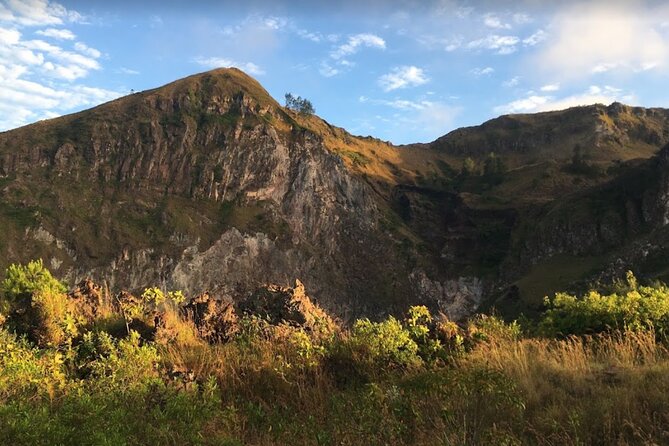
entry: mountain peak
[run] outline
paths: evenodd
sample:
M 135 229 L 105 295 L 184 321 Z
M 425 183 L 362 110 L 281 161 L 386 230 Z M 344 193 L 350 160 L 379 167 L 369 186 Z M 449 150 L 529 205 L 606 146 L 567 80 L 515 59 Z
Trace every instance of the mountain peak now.
M 233 96 L 241 92 L 244 92 L 260 102 L 269 102 L 276 103 L 258 81 L 241 70 L 234 68 L 218 68 L 213 70 L 196 74 L 170 83 L 156 89 L 147 91 L 147 92 L 167 94 L 177 92 L 189 92 L 202 91 L 208 94 L 228 95 Z

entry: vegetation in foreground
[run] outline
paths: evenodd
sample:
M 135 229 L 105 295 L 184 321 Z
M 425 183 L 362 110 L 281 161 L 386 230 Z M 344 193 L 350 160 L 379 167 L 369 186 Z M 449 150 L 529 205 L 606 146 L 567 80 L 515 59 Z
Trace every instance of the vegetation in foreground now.
M 317 317 L 299 324 L 262 315 L 260 303 L 239 317 L 223 337 L 207 330 L 181 293 L 150 288 L 139 298 L 123 294 L 112 298 L 107 292 L 95 305 L 76 294 L 69 293 L 39 262 L 11 266 L 2 285 L 0 345 L 0 444 L 24 445 L 255 444 L 328 445 L 381 444 L 507 445 L 522 444 L 666 444 L 669 437 L 669 353 L 666 335 L 669 324 L 669 289 L 663 285 L 639 286 L 631 274 L 606 295 L 593 291 L 579 299 L 561 293 L 546 302 L 547 310 L 537 324 L 507 324 L 494 317 L 478 316 L 463 327 L 431 314 L 423 307 L 412 307 L 403 319 L 389 318 L 379 323 L 361 319 L 345 330 Z

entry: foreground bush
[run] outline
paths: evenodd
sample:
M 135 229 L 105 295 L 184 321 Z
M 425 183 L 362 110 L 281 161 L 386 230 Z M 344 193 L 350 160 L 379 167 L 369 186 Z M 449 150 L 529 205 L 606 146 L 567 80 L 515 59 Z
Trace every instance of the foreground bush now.
M 65 295 L 66 289 L 64 285 L 53 277 L 40 260 L 31 262 L 26 265 L 10 265 L 6 273 L 6 277 L 2 284 L 2 294 L 0 298 L 0 307 L 6 315 L 6 323 L 16 332 L 27 335 L 32 341 L 43 347 L 50 346 L 59 346 L 70 342 L 78 333 L 78 322 L 76 311 Z
M 550 336 L 560 336 L 589 334 L 620 330 L 654 330 L 659 337 L 666 337 L 669 333 L 669 288 L 663 284 L 652 286 L 639 286 L 631 271 L 627 276 L 627 283 L 618 287 L 618 291 L 604 296 L 593 289 L 581 298 L 564 293 L 557 293 L 553 299 L 546 299 L 547 308 L 539 324 L 539 329 L 542 334 Z

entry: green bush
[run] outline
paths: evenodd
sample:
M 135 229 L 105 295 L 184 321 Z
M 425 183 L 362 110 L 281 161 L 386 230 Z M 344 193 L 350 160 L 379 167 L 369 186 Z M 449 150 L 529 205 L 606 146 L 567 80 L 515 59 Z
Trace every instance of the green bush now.
M 430 328 L 433 324 L 432 316 L 426 306 L 411 306 L 408 311 L 404 323 L 407 331 L 411 339 L 415 342 L 418 347 L 418 353 L 421 358 L 426 361 L 431 361 L 435 359 L 445 352 L 440 340 L 436 338 L 436 333 Z
M 2 283 L 2 312 L 7 314 L 7 321 L 10 328 L 20 334 L 25 334 L 34 342 L 43 347 L 52 346 L 61 346 L 71 342 L 73 337 L 78 336 L 78 322 L 75 310 L 65 294 L 66 290 L 65 285 L 53 277 L 40 260 L 35 260 L 25 265 L 15 264 L 10 265 L 6 271 L 6 276 Z
M 32 298 L 30 310 L 24 314 L 21 322 L 22 328 L 20 332 L 28 334 L 30 339 L 43 347 L 71 345 L 72 341 L 79 333 L 79 326 L 81 322 L 77 319 L 75 310 L 65 294 L 49 292 L 35 292 Z
M 470 337 L 472 342 L 509 342 L 519 340 L 522 334 L 521 326 L 515 321 L 508 323 L 496 316 L 482 315 L 477 315 L 469 322 L 469 329 Z
M 89 332 L 85 334 L 77 352 L 77 369 L 82 376 L 88 378 L 88 382 L 93 383 L 97 386 L 120 389 L 132 389 L 138 387 L 142 387 L 159 380 L 158 367 L 160 358 L 155 347 L 149 344 L 141 345 L 139 332 L 130 331 L 129 337 L 117 340 L 105 332 Z
M 142 294 L 142 298 L 146 301 L 145 302 L 155 307 L 159 307 L 166 302 L 171 302 L 177 305 L 179 305 L 185 302 L 185 297 L 181 291 L 169 291 L 165 294 L 160 288 L 154 287 L 146 288 Z
M 21 300 L 30 299 L 35 292 L 59 294 L 57 293 L 65 293 L 67 289 L 65 285 L 53 277 L 48 269 L 45 268 L 41 259 L 29 262 L 27 265 L 11 264 L 6 271 L 6 277 L 2 283 L 2 291 L 4 299 L 11 303 L 15 303 Z
M 629 272 L 627 276 L 627 287 L 618 286 L 618 291 L 604 296 L 593 289 L 581 298 L 564 293 L 558 293 L 552 299 L 546 298 L 545 303 L 547 308 L 539 324 L 539 330 L 543 335 L 554 336 L 581 335 L 620 330 L 638 331 L 652 329 L 658 336 L 665 337 L 669 334 L 669 289 L 664 283 L 651 286 L 639 286 L 633 274 Z
M 30 399 L 36 397 L 53 398 L 55 391 L 65 385 L 65 371 L 63 367 L 64 358 L 61 353 L 51 350 L 38 350 L 22 339 L 18 339 L 15 335 L 5 330 L 0 330 L 0 404 L 18 398 Z

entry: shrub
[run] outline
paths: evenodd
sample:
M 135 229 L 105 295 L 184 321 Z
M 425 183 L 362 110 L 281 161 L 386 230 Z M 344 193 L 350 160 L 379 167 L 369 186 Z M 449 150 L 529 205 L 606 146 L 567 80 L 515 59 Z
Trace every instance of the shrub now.
M 539 330 L 543 335 L 554 336 L 579 335 L 621 330 L 639 331 L 653 329 L 658 336 L 666 337 L 669 332 L 669 288 L 663 284 L 657 284 L 653 286 L 639 286 L 633 274 L 629 272 L 627 276 L 627 288 L 617 286 L 618 291 L 604 296 L 593 289 L 581 298 L 564 293 L 557 293 L 552 299 L 546 298 L 545 303 L 547 308 L 539 324 Z
M 53 277 L 40 260 L 35 260 L 25 265 L 13 264 L 7 268 L 6 277 L 2 282 L 3 306 L 8 315 L 9 326 L 18 333 L 28 335 L 29 339 L 43 347 L 52 346 L 58 346 L 71 341 L 78 333 L 78 322 L 75 309 L 65 294 L 66 286 Z
M 440 340 L 436 338 L 436 333 L 430 329 L 433 322 L 432 316 L 426 306 L 413 306 L 409 308 L 404 324 L 411 339 L 415 342 L 418 347 L 418 354 L 424 360 L 431 361 L 437 358 L 440 354 L 444 352 Z
M 470 321 L 468 329 L 471 342 L 509 342 L 516 341 L 520 338 L 522 333 L 521 327 L 515 320 L 511 323 L 507 323 L 498 317 L 485 315 L 478 315 Z
M 421 363 L 421 359 L 418 355 L 418 346 L 409 333 L 396 318 L 390 317 L 386 320 L 381 322 L 372 322 L 367 319 L 360 319 L 355 322 L 348 336 L 344 335 L 331 344 L 327 360 L 337 382 L 344 383 L 360 381 L 364 382 L 387 373 L 393 370 L 416 366 Z
M 156 348 L 148 344 L 142 345 L 140 341 L 140 334 L 132 330 L 127 338 L 117 340 L 105 332 L 89 332 L 84 334 L 82 342 L 78 347 L 77 358 L 77 368 L 82 376 L 89 378 L 89 382 L 97 386 L 121 389 L 130 389 L 144 386 L 159 379 L 158 370 L 159 356 Z
M 19 398 L 31 398 L 35 396 L 41 396 L 53 398 L 54 392 L 65 384 L 65 374 L 63 368 L 63 355 L 55 351 L 40 351 L 30 345 L 24 340 L 17 339 L 15 335 L 0 329 L 0 402 L 4 402 Z
M 41 259 L 29 262 L 27 265 L 11 264 L 6 271 L 6 277 L 2 283 L 2 287 L 3 297 L 10 302 L 16 302 L 21 300 L 30 299 L 34 293 L 38 292 L 59 294 L 67 292 L 65 285 L 53 277 L 48 269 L 45 268 Z
M 366 319 L 360 319 L 354 323 L 349 341 L 353 347 L 364 354 L 370 362 L 381 367 L 388 366 L 409 366 L 420 362 L 418 355 L 418 346 L 409 333 L 395 317 L 390 317 L 386 320 L 376 323 Z
M 165 294 L 160 288 L 154 287 L 150 288 L 146 288 L 142 294 L 142 297 L 146 303 L 157 307 L 167 302 L 171 302 L 175 304 L 179 305 L 185 302 L 185 297 L 181 291 L 169 291 Z
M 21 332 L 29 334 L 30 339 L 42 347 L 51 346 L 59 346 L 70 343 L 79 333 L 78 327 L 80 323 L 77 318 L 75 310 L 65 294 L 50 292 L 38 292 L 33 295 L 31 306 L 31 310 L 25 314 L 22 322 L 23 328 Z

